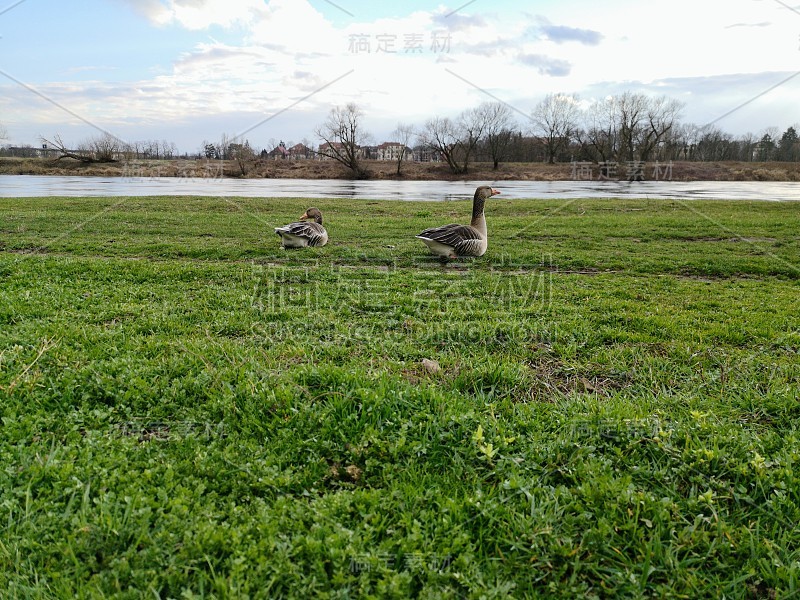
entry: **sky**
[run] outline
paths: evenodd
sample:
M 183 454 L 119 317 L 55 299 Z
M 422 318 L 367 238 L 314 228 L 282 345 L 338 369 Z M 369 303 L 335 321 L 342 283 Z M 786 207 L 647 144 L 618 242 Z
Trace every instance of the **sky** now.
M 577 94 L 583 104 L 627 91 L 667 96 L 685 103 L 681 122 L 716 126 L 733 135 L 760 134 L 773 126 L 781 132 L 800 121 L 800 8 L 799 0 L 695 0 L 598 2 L 594 0 L 450 0 L 446 2 L 329 0 L 83 0 L 79 3 L 45 0 L 0 0 L 0 129 L 7 133 L 2 143 L 39 145 L 40 138 L 58 135 L 70 146 L 108 132 L 124 141 L 165 140 L 175 143 L 181 152 L 198 152 L 204 141 L 218 141 L 224 135 L 248 140 L 253 147 L 270 149 L 276 141 L 320 143 L 313 133 L 333 107 L 355 102 L 364 112 L 363 125 L 377 143 L 390 140 L 398 123 L 421 126 L 431 117 L 452 117 L 485 101 L 500 101 L 512 108 L 520 129 L 529 131 L 531 110 L 549 93 Z

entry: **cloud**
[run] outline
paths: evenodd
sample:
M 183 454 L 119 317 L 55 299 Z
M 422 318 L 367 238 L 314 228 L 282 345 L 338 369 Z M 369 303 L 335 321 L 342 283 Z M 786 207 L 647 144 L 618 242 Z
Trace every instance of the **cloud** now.
M 569 42 L 576 42 L 590 46 L 598 46 L 604 37 L 600 32 L 588 29 L 573 28 L 571 27 L 546 24 L 539 28 L 547 37 L 551 41 L 558 44 Z
M 228 66 L 239 63 L 250 64 L 258 63 L 263 64 L 266 53 L 256 48 L 245 48 L 214 43 L 215 44 L 200 44 L 191 52 L 184 54 L 174 63 L 174 67 L 177 71 L 196 68 L 205 69 Z
M 488 57 L 501 55 L 510 50 L 516 51 L 520 46 L 516 39 L 497 39 L 489 41 L 481 41 L 473 44 L 469 44 L 462 41 L 456 44 L 456 48 L 464 52 L 471 54 Z
M 157 25 L 164 25 L 169 19 L 169 13 L 167 7 L 164 6 L 160 0 L 117 0 L 117 3 L 125 6 L 132 10 L 136 13 L 144 17 L 150 22 Z
M 158 130 L 184 132 L 175 141 L 191 150 L 199 137 L 240 130 L 278 114 L 249 135 L 252 143 L 271 137 L 298 138 L 311 132 L 333 106 L 355 100 L 370 119 L 393 124 L 398 120 L 420 123 L 434 114 L 453 115 L 488 98 L 484 90 L 501 99 L 527 109 L 548 93 L 561 91 L 595 98 L 628 90 L 667 95 L 688 102 L 687 120 L 707 123 L 767 89 L 796 66 L 796 18 L 776 19 L 780 5 L 770 1 L 732 5 L 720 23 L 714 8 L 679 0 L 668 11 L 630 2 L 626 7 L 588 3 L 580 12 L 565 4 L 548 6 L 548 19 L 518 10 L 499 11 L 485 2 L 472 4 L 473 15 L 432 8 L 404 14 L 402 5 L 370 13 L 387 16 L 328 20 L 323 0 L 110 0 L 134 10 L 148 20 L 154 47 L 176 47 L 161 41 L 180 34 L 180 51 L 171 54 L 137 53 L 138 38 L 119 42 L 130 46 L 130 65 L 145 59 L 129 72 L 127 59 L 121 59 L 112 83 L 108 73 L 86 70 L 79 61 L 30 83 L 75 113 L 110 130 L 133 131 L 136 138 L 166 136 Z M 24 122 L 34 134 L 83 127 L 77 118 L 31 94 L 30 90 L 0 81 L 0 113 L 11 130 Z M 722 125 L 734 131 L 797 119 L 795 104 L 800 76 L 729 116 Z M 372 44 L 366 52 L 354 52 L 352 40 L 358 34 Z M 680 40 L 707 39 L 714 53 Z M 380 39 L 391 39 L 394 52 L 377 51 Z M 475 83 L 471 87 L 447 74 L 447 67 Z M 756 73 L 772 70 L 759 80 Z M 763 13 L 768 3 L 775 12 Z M 750 77 L 725 73 L 753 73 Z M 631 27 L 632 14 L 640 21 Z
M 237 24 L 245 24 L 253 21 L 264 8 L 264 0 L 121 0 L 154 24 L 160 26 L 175 24 L 191 30 L 197 30 L 206 29 L 212 26 L 231 27 Z
M 347 39 L 343 32 L 335 27 L 306 0 L 271 0 L 266 6 L 262 1 L 254 19 L 249 24 L 244 43 L 274 48 L 285 52 L 293 60 L 296 56 L 311 57 L 319 57 L 347 49 Z M 230 0 L 220 0 L 225 3 Z
M 746 28 L 767 27 L 772 24 L 769 22 L 760 22 L 758 23 L 737 23 L 730 25 L 726 26 L 725 29 L 742 28 Z
M 580 95 L 585 98 L 599 99 L 627 91 L 656 95 L 663 95 L 684 102 L 686 106 L 682 121 L 701 125 L 718 121 L 722 129 L 738 133 L 759 128 L 763 122 L 762 115 L 769 115 L 766 122 L 783 128 L 790 123 L 793 113 L 787 109 L 796 98 L 797 81 L 800 77 L 789 79 L 793 72 L 761 72 L 757 73 L 732 73 L 714 76 L 662 78 L 649 82 L 635 81 L 615 82 L 611 81 L 601 82 L 588 86 Z M 782 81 L 787 81 L 784 85 L 773 87 Z
M 449 11 L 445 12 L 442 11 L 433 15 L 432 20 L 432 24 L 437 27 L 446 29 L 453 32 L 458 31 L 464 31 L 475 28 L 481 28 L 486 27 L 487 23 L 485 19 L 479 15 L 467 15 L 456 12 Z
M 533 18 L 536 24 L 525 29 L 522 36 L 526 38 L 543 39 L 558 44 L 573 42 L 588 46 L 597 46 L 603 41 L 604 35 L 597 30 L 573 27 L 553 24 L 544 16 L 539 15 Z
M 523 54 L 519 56 L 519 60 L 522 64 L 536 68 L 540 74 L 555 77 L 564 77 L 570 74 L 572 66 L 568 61 L 553 58 L 540 54 Z

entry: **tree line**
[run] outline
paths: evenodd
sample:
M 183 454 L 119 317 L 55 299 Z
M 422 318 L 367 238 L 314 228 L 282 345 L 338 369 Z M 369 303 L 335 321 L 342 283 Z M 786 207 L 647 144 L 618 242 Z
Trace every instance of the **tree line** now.
M 659 161 L 800 161 L 800 140 L 795 126 L 790 126 L 781 134 L 777 127 L 770 127 L 758 136 L 750 133 L 737 137 L 723 131 L 715 125 L 700 126 L 681 122 L 683 103 L 665 96 L 654 97 L 632 91 L 584 105 L 576 95 L 552 94 L 540 101 L 528 115 L 503 102 L 487 102 L 463 111 L 455 117 L 437 116 L 429 119 L 420 127 L 400 123 L 393 135 L 405 145 L 410 138 L 416 138 L 417 147 L 431 150 L 457 174 L 467 173 L 472 162 L 490 162 L 496 170 L 501 162 L 549 162 L 588 161 L 592 162 Z M 330 157 L 342 163 L 358 177 L 364 176 L 363 157 L 356 149 L 371 138 L 361 125 L 364 113 L 356 103 L 332 109 L 327 119 L 315 132 L 318 137 L 337 149 Z M 398 158 L 398 174 L 403 159 Z
M 391 137 L 403 149 L 396 157 L 398 175 L 409 150 L 445 162 L 454 174 L 466 174 L 473 162 L 490 162 L 496 170 L 502 162 L 555 162 L 589 161 L 594 163 L 617 161 L 800 161 L 800 143 L 796 126 L 790 126 L 784 131 L 771 127 L 758 134 L 730 135 L 714 124 L 702 126 L 681 121 L 684 104 L 668 97 L 626 92 L 585 104 L 575 95 L 557 93 L 546 96 L 527 114 L 503 102 L 486 102 L 453 116 L 435 116 L 420 124 L 398 123 Z M 333 107 L 324 122 L 315 127 L 314 134 L 320 144 L 316 150 L 304 139 L 315 155 L 339 161 L 357 178 L 369 176 L 363 162 L 371 157 L 368 149 L 374 138 L 364 128 L 365 113 L 356 103 Z M 58 135 L 41 141 L 48 153 L 56 153 L 56 158 L 70 158 L 86 162 L 111 162 L 126 159 L 170 159 L 179 157 L 176 145 L 166 140 L 127 142 L 107 133 L 69 148 Z M 268 154 L 238 136 L 222 135 L 218 142 L 204 141 L 192 157 L 235 161 L 242 175 L 246 175 L 251 165 Z M 0 124 L 0 138 L 6 134 Z

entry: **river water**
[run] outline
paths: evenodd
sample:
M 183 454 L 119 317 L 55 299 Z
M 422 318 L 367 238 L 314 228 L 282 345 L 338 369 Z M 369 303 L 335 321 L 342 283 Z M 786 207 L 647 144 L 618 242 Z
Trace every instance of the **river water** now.
M 376 180 L 372 181 L 277 179 L 239 179 L 91 177 L 13 175 L 0 175 L 0 197 L 38 197 L 57 196 L 86 197 L 175 195 L 261 197 L 339 198 L 438 201 L 471 198 L 477 185 L 491 184 L 501 191 L 502 197 L 511 199 L 618 198 L 761 200 L 768 201 L 800 201 L 800 182 L 684 182 L 662 181 L 628 182 L 606 181 L 499 181 L 495 182 L 403 181 Z

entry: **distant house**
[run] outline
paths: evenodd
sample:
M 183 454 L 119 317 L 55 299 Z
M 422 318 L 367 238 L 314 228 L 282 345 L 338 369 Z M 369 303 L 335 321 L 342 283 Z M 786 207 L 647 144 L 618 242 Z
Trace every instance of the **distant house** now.
M 319 146 L 317 153 L 318 159 L 323 160 L 331 160 L 336 153 L 340 154 L 344 154 L 344 145 L 338 142 L 329 143 L 325 142 Z M 360 146 L 356 148 L 356 152 L 357 158 L 368 158 L 368 151 L 364 151 L 366 149 Z
M 267 153 L 267 158 L 273 160 L 284 160 L 288 158 L 288 151 L 283 141 L 281 141 L 273 150 Z
M 418 147 L 413 150 L 413 160 L 416 162 L 441 162 L 442 158 L 440 153 L 438 151 L 428 148 L 422 147 Z
M 312 150 L 303 144 L 299 143 L 288 149 L 288 157 L 293 160 L 302 160 L 311 158 L 314 154 Z
M 359 149 L 359 157 L 364 159 L 373 160 L 377 159 L 377 152 L 378 154 L 377 146 L 361 146 Z
M 340 152 L 343 147 L 342 143 L 333 142 L 335 143 L 328 143 L 326 142 L 319 145 L 318 152 L 318 160 L 331 160 L 336 151 Z
M 315 155 L 313 150 L 301 143 L 299 143 L 287 148 L 285 143 L 282 141 L 270 152 L 262 151 L 262 158 L 266 158 L 272 160 L 302 160 L 311 158 Z
M 413 151 L 408 147 L 396 142 L 384 142 L 376 147 L 376 154 L 375 158 L 378 160 L 391 161 L 398 161 L 402 155 L 403 160 L 411 160 L 413 157 Z
M 0 156 L 29 158 L 40 157 L 57 157 L 60 153 L 56 148 L 48 148 L 45 143 L 41 148 L 37 148 L 30 145 L 16 146 L 3 146 L 0 150 Z M 76 153 L 79 151 L 71 151 Z

